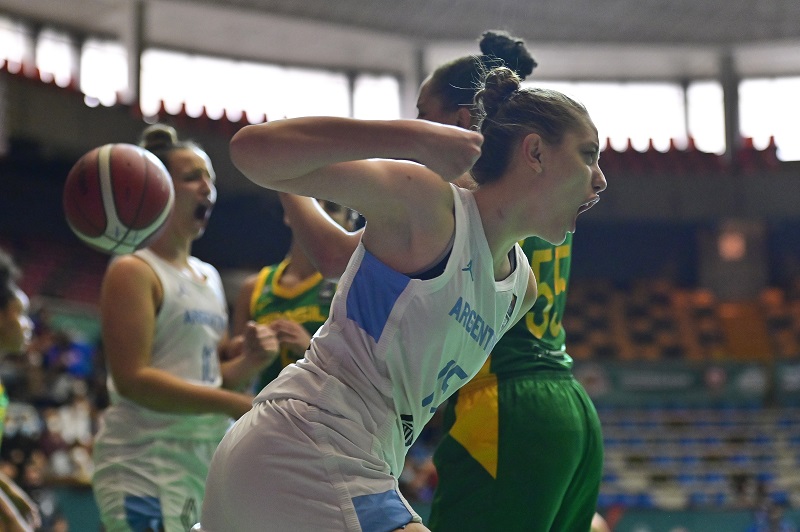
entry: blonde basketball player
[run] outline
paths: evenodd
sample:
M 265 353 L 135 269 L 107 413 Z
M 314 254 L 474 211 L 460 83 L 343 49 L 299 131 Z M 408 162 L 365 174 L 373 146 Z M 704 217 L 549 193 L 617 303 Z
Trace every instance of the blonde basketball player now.
M 361 212 L 368 221 L 361 242 L 339 284 L 328 321 L 313 338 L 304 359 L 286 369 L 258 395 L 253 409 L 239 420 L 218 447 L 210 468 L 200 528 L 207 531 L 425 531 L 422 521 L 397 490 L 406 452 L 438 406 L 478 372 L 498 339 L 530 308 L 536 297 L 535 279 L 517 241 L 534 234 L 555 243 L 563 241 L 581 212 L 594 205 L 607 183 L 597 164 L 599 145 L 596 130 L 584 107 L 555 91 L 520 90 L 519 79 L 510 69 L 493 69 L 476 98 L 485 114 L 480 133 L 420 120 L 366 121 L 326 117 L 285 120 L 243 128 L 231 142 L 232 160 L 250 180 L 272 189 L 331 200 Z M 470 191 L 449 184 L 469 171 L 479 186 Z

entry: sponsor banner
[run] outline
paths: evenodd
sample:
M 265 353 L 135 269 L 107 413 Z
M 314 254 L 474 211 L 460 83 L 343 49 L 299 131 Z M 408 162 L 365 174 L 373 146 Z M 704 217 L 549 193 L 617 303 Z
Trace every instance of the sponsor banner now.
M 576 360 L 574 368 L 575 378 L 581 382 L 595 403 L 601 405 L 658 405 L 699 406 L 721 404 L 759 405 L 765 401 L 769 392 L 772 370 L 762 363 L 720 363 L 692 364 L 684 362 L 610 363 L 580 362 Z M 800 399 L 800 363 L 795 369 L 795 394 Z

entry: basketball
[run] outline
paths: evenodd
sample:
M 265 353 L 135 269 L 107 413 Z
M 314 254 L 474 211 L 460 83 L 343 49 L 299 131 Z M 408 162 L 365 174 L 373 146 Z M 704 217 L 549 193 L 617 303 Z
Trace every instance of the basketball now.
M 79 159 L 68 173 L 63 192 L 63 207 L 68 224 L 76 236 L 91 247 L 99 251 L 110 254 L 120 254 L 129 253 L 146 246 L 160 234 L 171 211 L 174 201 L 174 190 L 171 178 L 163 163 L 149 151 L 131 144 L 117 143 L 94 148 Z

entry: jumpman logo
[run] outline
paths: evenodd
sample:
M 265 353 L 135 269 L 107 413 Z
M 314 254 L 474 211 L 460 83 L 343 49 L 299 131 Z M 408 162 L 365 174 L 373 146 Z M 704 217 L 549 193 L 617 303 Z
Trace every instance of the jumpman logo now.
M 473 261 L 471 260 L 470 260 L 466 267 L 461 270 L 462 271 L 469 272 L 472 281 L 474 282 L 474 280 L 472 266 Z
M 405 445 L 408 447 L 412 446 L 413 440 L 414 424 L 413 420 L 413 416 L 409 414 L 401 414 L 401 424 L 403 432 Z

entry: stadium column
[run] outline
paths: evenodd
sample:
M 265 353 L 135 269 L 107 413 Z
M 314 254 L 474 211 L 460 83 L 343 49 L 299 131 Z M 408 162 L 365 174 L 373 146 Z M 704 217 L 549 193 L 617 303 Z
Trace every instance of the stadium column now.
M 122 95 L 123 103 L 138 105 L 141 89 L 141 58 L 144 46 L 146 11 L 146 6 L 144 0 L 135 0 L 127 4 L 129 9 L 127 16 L 127 23 L 123 28 L 121 37 L 128 56 L 128 74 L 129 84 L 126 93 Z
M 720 81 L 723 92 L 723 98 L 725 125 L 726 150 L 725 155 L 729 164 L 733 163 L 737 152 L 741 144 L 741 139 L 739 119 L 739 104 L 738 87 L 740 79 L 737 72 L 732 50 L 728 48 L 723 51 L 720 57 Z

